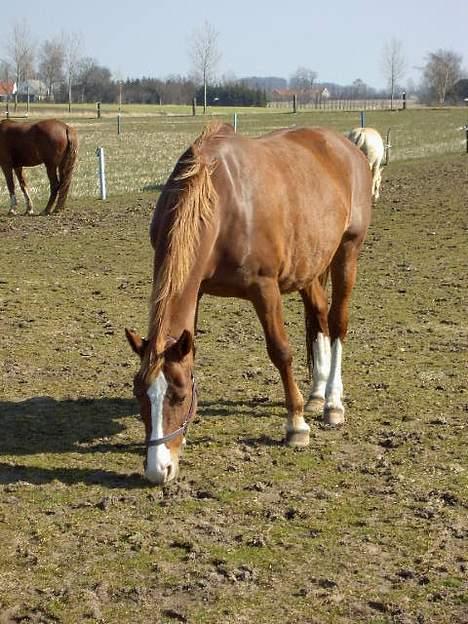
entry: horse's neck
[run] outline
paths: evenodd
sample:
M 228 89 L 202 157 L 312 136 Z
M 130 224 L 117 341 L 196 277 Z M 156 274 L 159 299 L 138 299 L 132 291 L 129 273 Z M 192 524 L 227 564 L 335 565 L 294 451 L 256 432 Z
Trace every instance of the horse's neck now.
M 166 343 L 172 338 L 178 339 L 184 330 L 189 330 L 193 337 L 195 331 L 195 327 L 199 285 L 197 281 L 189 280 L 180 293 L 174 294 L 164 299 L 158 304 L 153 304 L 153 313 L 150 317 L 150 323 L 148 335 L 154 342 L 154 350 L 157 352 L 164 350 Z

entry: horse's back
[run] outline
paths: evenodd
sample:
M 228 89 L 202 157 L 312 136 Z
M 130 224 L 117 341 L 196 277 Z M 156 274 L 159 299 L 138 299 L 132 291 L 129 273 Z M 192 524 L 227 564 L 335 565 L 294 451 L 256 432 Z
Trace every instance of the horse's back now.
M 67 125 L 59 120 L 49 119 L 36 122 L 16 122 L 12 120 L 3 120 L 0 124 L 0 161 L 11 167 L 34 166 L 45 163 L 57 166 L 62 159 L 67 147 Z
M 213 177 L 218 199 L 218 236 L 216 251 L 218 262 L 221 257 L 242 274 L 248 283 L 253 274 L 263 274 L 277 277 L 283 291 L 291 290 L 307 283 L 328 266 L 345 233 L 355 236 L 364 236 L 370 219 L 370 174 L 366 159 L 361 152 L 344 137 L 333 131 L 320 128 L 295 128 L 276 131 L 255 139 L 234 135 L 218 137 L 207 142 L 205 148 L 206 158 L 217 162 Z

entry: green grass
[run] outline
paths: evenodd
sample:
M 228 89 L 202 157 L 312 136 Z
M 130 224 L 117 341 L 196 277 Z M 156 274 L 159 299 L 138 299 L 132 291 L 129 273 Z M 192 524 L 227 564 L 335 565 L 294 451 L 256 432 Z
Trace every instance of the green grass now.
M 220 108 L 210 109 L 210 115 L 193 117 L 182 107 L 163 107 L 164 114 L 156 107 L 135 106 L 125 107 L 121 121 L 121 135 L 117 134 L 116 112 L 109 112 L 99 120 L 93 117 L 88 105 L 80 105 L 71 117 L 67 117 L 59 106 L 52 109 L 46 105 L 35 105 L 29 119 L 36 119 L 35 115 L 51 114 L 65 119 L 77 128 L 80 139 L 79 159 L 72 187 L 72 195 L 77 198 L 99 197 L 97 146 L 105 149 L 107 189 L 109 198 L 131 192 L 156 191 L 165 182 L 179 156 L 201 131 L 206 122 L 214 117 L 232 123 L 234 109 Z M 366 124 L 379 130 L 385 138 L 390 127 L 391 161 L 397 161 L 465 150 L 464 133 L 458 129 L 466 122 L 466 111 L 461 108 L 421 109 L 393 112 L 366 112 Z M 256 136 L 281 127 L 297 125 L 332 127 L 342 132 L 360 124 L 358 113 L 318 111 L 293 113 L 272 111 L 268 109 L 238 109 L 238 132 L 251 136 Z M 48 181 L 43 166 L 26 171 L 32 198 L 39 209 L 48 197 Z M 3 179 L 0 188 L 0 201 L 7 209 L 9 196 Z

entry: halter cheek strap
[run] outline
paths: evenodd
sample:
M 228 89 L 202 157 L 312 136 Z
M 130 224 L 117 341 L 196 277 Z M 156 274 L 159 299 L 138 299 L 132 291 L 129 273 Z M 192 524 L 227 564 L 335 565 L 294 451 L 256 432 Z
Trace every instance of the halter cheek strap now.
M 192 372 L 191 378 L 192 384 L 191 401 L 188 413 L 182 424 L 179 428 L 172 432 L 166 435 L 161 437 L 154 440 L 149 440 L 146 444 L 147 448 L 158 446 L 174 439 L 182 434 L 185 435 L 189 424 L 193 418 L 195 413 L 195 405 L 197 394 L 197 389 L 195 379 Z

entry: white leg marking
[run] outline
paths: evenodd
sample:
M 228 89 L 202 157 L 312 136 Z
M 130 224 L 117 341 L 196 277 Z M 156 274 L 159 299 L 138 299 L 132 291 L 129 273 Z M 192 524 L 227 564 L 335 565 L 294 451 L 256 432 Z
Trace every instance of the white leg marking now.
M 326 385 L 325 400 L 326 398 L 325 409 L 329 409 L 332 408 L 344 411 L 342 400 L 343 389 L 341 372 L 342 360 L 342 345 L 340 340 L 338 337 L 333 343 L 331 347 L 331 364 L 329 377 Z
M 295 415 L 291 420 L 288 416 L 288 420 L 285 425 L 285 429 L 286 433 L 291 433 L 293 432 L 297 433 L 306 432 L 310 431 L 310 427 L 306 422 L 303 416 L 299 416 Z
M 314 359 L 312 375 L 312 386 L 310 394 L 310 398 L 324 399 L 325 397 L 327 381 L 329 380 L 331 362 L 330 345 L 330 338 L 319 331 L 316 339 L 313 344 L 313 359 Z
M 156 440 L 164 437 L 163 424 L 163 403 L 167 387 L 167 382 L 162 371 L 148 389 L 147 392 L 151 405 L 151 414 L 152 428 L 150 440 Z M 167 467 L 172 464 L 171 454 L 165 443 L 160 445 L 149 447 L 147 451 L 147 460 L 145 473 L 145 477 L 151 481 L 157 483 L 162 483 L 166 480 L 167 472 Z

